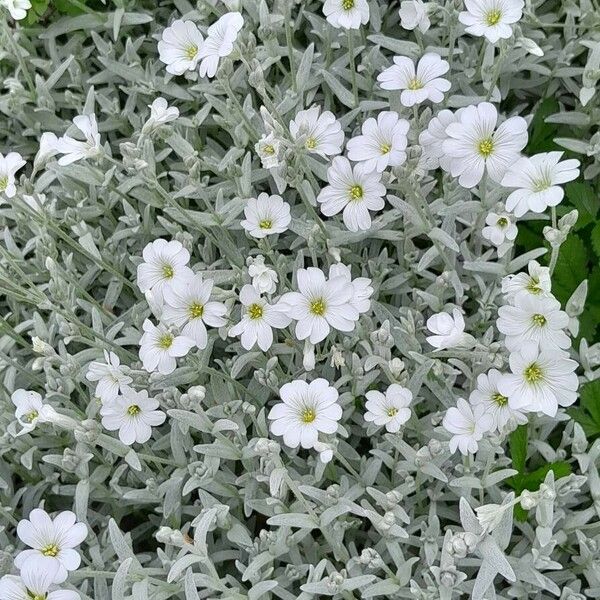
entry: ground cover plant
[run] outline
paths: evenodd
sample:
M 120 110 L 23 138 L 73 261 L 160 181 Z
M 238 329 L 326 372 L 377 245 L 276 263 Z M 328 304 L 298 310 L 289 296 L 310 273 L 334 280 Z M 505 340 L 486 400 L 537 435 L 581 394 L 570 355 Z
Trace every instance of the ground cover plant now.
M 369 0 L 282 1 L 278 0 L 0 0 L 0 600 L 145 600 L 365 598 L 598 599 L 600 404 L 600 225 L 597 220 L 600 165 L 600 6 L 596 0 Z

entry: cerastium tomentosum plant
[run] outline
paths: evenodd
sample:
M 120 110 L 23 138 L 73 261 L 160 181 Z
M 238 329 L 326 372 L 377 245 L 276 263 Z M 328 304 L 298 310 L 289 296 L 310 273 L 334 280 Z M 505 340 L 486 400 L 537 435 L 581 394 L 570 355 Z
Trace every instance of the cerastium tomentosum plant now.
M 598 422 L 600 347 L 595 342 L 596 309 L 585 306 L 589 283 L 571 254 L 573 236 L 598 214 L 593 179 L 600 173 L 596 83 L 600 76 L 600 6 L 590 1 L 493 0 L 369 0 L 157 2 L 1 0 L 0 169 L 0 303 L 0 403 L 0 600 L 144 600 L 366 598 L 596 598 L 600 444 L 592 438 Z

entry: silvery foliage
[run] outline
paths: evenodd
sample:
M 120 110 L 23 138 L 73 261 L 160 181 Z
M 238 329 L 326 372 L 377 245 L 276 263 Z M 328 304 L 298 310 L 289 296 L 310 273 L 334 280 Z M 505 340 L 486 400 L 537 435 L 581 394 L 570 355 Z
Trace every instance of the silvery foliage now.
M 416 135 L 431 119 L 430 107 L 413 112 L 376 86 L 376 77 L 395 54 L 418 58 L 427 47 L 450 59 L 452 88 L 444 103 L 451 109 L 489 99 L 504 112 L 531 117 L 542 96 L 554 96 L 564 109 L 552 122 L 589 126 L 590 139 L 561 139 L 558 143 L 587 157 L 586 178 L 600 172 L 600 141 L 592 126 L 599 114 L 600 14 L 592 1 L 529 2 L 512 38 L 494 47 L 481 38 L 461 36 L 457 17 L 462 1 L 428 2 L 433 26 L 425 34 L 400 29 L 396 3 L 370 1 L 370 24 L 351 37 L 325 23 L 321 3 L 248 0 L 242 6 L 246 22 L 234 51 L 211 82 L 194 74 L 168 78 L 155 49 L 162 30 L 174 17 L 194 20 L 204 30 L 224 8 L 219 2 L 138 2 L 110 2 L 104 11 L 57 19 L 26 34 L 3 19 L 0 145 L 3 152 L 18 151 L 28 160 L 16 199 L 2 204 L 0 357 L 2 372 L 0 462 L 0 574 L 9 573 L 19 543 L 14 524 L 42 503 L 50 511 L 72 509 L 91 531 L 81 548 L 84 563 L 65 584 L 94 599 L 309 598 L 319 595 L 346 598 L 559 597 L 569 599 L 598 596 L 599 442 L 589 445 L 582 431 L 561 409 L 557 418 L 529 415 L 530 450 L 548 461 L 569 460 L 574 474 L 556 480 L 550 471 L 540 489 L 519 501 L 530 510 L 526 522 L 512 522 L 515 499 L 505 481 L 514 474 L 505 436 L 487 437 L 474 457 L 451 456 L 441 421 L 446 409 L 472 390 L 477 374 L 506 366 L 507 354 L 494 327 L 503 275 L 518 272 L 548 249 L 499 258 L 479 235 L 485 216 L 504 193 L 493 185 L 481 200 L 448 177 L 425 175 L 417 169 Z M 248 281 L 246 258 L 260 254 L 275 267 L 285 291 L 296 268 L 315 264 L 325 268 L 337 258 L 374 282 L 373 308 L 350 335 L 335 333 L 317 348 L 315 372 L 339 388 L 344 413 L 332 463 L 322 464 L 315 453 L 288 450 L 269 434 L 266 414 L 284 383 L 303 376 L 303 345 L 287 333 L 269 352 L 245 351 L 222 330 L 211 332 L 207 349 L 190 353 L 171 376 L 147 375 L 138 360 L 137 343 L 150 306 L 133 282 L 144 245 L 159 237 L 179 240 L 191 251 L 196 268 L 216 280 L 217 296 L 235 315 L 238 288 Z M 326 180 L 326 164 L 287 144 L 281 168 L 274 174 L 262 168 L 254 147 L 261 135 L 274 131 L 286 139 L 289 120 L 316 101 L 339 116 L 348 140 L 366 117 L 389 106 L 411 121 L 408 162 L 387 177 L 388 203 L 368 232 L 352 233 L 333 220 L 317 218 L 315 198 Z M 84 372 L 106 349 L 118 353 L 138 388 L 157 398 L 168 417 L 149 442 L 129 448 L 101 427 L 97 400 Z M 42 131 L 64 134 L 75 114 L 97 113 L 105 152 L 98 158 L 60 168 L 55 161 L 30 171 Z M 275 243 L 248 238 L 239 224 L 246 199 L 279 186 L 292 208 L 292 225 Z M 408 386 L 415 398 L 413 417 L 398 435 L 368 429 L 363 419 L 365 391 L 395 382 Z M 449 306 L 462 306 L 476 347 L 435 352 L 425 343 L 424 315 Z M 6 431 L 15 417 L 9 394 L 18 387 L 38 390 L 64 418 L 16 438 Z M 142 129 L 157 95 L 178 106 L 182 117 L 154 132 Z M 572 214 L 551 238 L 554 255 L 574 221 Z M 598 362 L 585 344 L 585 378 L 594 379 Z M 44 209 L 37 211 L 22 201 L 22 194 L 45 195 Z M 485 527 L 474 511 L 483 504 L 497 504 Z M 575 321 L 582 309 L 584 289 L 567 308 Z M 546 440 L 559 430 L 557 448 Z

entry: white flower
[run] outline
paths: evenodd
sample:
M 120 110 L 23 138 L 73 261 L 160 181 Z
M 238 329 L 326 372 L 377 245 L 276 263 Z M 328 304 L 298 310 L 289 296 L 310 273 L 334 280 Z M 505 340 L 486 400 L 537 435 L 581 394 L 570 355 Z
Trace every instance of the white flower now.
M 0 6 L 4 6 L 9 12 L 11 16 L 15 20 L 20 20 L 24 19 L 27 15 L 27 11 L 32 7 L 30 0 L 0 0 Z
M 290 206 L 280 196 L 261 193 L 258 197 L 249 199 L 245 208 L 244 212 L 246 219 L 241 221 L 242 227 L 252 236 L 260 239 L 272 234 L 286 232 L 291 221 Z
M 318 433 L 334 434 L 338 428 L 338 422 L 342 415 L 342 410 L 338 402 L 338 391 L 322 378 L 318 378 L 310 383 L 300 380 L 295 380 L 282 386 L 280 390 L 280 397 L 282 402 L 275 405 L 268 414 L 268 418 L 273 421 L 270 426 L 271 433 L 275 435 L 281 435 L 286 446 L 293 448 L 300 446 L 305 449 L 313 448 L 318 441 Z
M 298 269 L 296 274 L 299 292 L 291 292 L 284 294 L 280 301 L 282 308 L 289 317 L 297 321 L 295 329 L 296 336 L 300 340 L 308 339 L 312 345 L 322 341 L 329 335 L 331 327 L 338 330 L 346 332 L 352 331 L 359 316 L 358 311 L 350 304 L 354 288 L 344 275 L 326 280 L 325 275 L 320 269 L 313 267 L 307 269 Z
M 436 104 L 443 100 L 444 93 L 450 89 L 451 85 L 449 81 L 440 76 L 449 71 L 449 64 L 437 54 L 429 52 L 423 55 L 415 70 L 415 64 L 410 58 L 402 56 L 395 56 L 393 60 L 395 64 L 381 72 L 377 78 L 383 90 L 402 90 L 400 101 L 403 106 L 410 107 L 428 100 Z
M 400 4 L 399 14 L 402 28 L 409 30 L 413 30 L 418 28 L 421 33 L 425 33 L 430 27 L 431 23 L 427 13 L 428 5 L 423 3 L 422 0 L 402 0 Z
M 280 164 L 280 160 L 281 142 L 273 132 L 262 136 L 255 146 L 255 149 L 261 161 L 263 168 L 268 169 L 277 168 Z
M 52 407 L 43 403 L 42 396 L 37 392 L 29 390 L 17 389 L 11 394 L 11 400 L 15 407 L 15 417 L 22 428 L 20 432 L 16 435 L 23 435 L 33 430 L 38 423 L 50 422 L 55 412 Z
M 151 321 L 146 319 L 143 325 L 144 333 L 140 340 L 140 350 L 139 355 L 145 370 L 149 372 L 157 371 L 162 374 L 171 374 L 176 368 L 176 358 L 185 356 L 196 344 L 193 339 L 180 335 L 176 336 L 164 324 L 160 323 L 156 327 Z
M 53 520 L 45 510 L 37 508 L 31 511 L 28 519 L 20 520 L 17 526 L 17 535 L 22 542 L 31 548 L 20 552 L 15 558 L 14 563 L 16 568 L 37 571 L 40 575 L 45 574 L 52 578 L 53 583 L 61 583 L 65 581 L 69 571 L 77 570 L 81 561 L 80 555 L 74 548 L 83 542 L 87 535 L 87 528 L 84 523 L 76 522 L 76 515 L 70 511 L 60 512 Z
M 448 409 L 443 419 L 443 427 L 453 435 L 449 443 L 449 448 L 452 454 L 458 450 L 464 455 L 477 453 L 478 448 L 478 442 L 483 438 L 483 434 L 491 430 L 493 423 L 492 416 L 485 411 L 485 407 L 481 405 L 472 406 L 465 400 L 460 397 L 457 401 L 457 406 Z
M 467 188 L 475 186 L 481 179 L 485 169 L 493 181 L 499 183 L 509 167 L 519 158 L 520 151 L 525 147 L 528 138 L 526 121 L 521 117 L 513 117 L 506 120 L 496 129 L 498 114 L 495 106 L 488 102 L 466 107 L 460 113 L 458 122 L 449 124 L 446 128 L 447 139 L 443 142 L 443 153 L 450 157 L 450 173 L 455 177 L 459 177 L 459 184 Z
M 520 293 L 514 299 L 514 305 L 505 305 L 498 309 L 497 329 L 506 336 L 505 343 L 507 349 L 512 352 L 520 348 L 523 342 L 530 340 L 537 342 L 540 348 L 549 351 L 556 348 L 565 349 L 570 346 L 570 338 L 563 330 L 568 326 L 569 320 L 567 313 L 561 310 L 561 304 L 551 296 L 542 297 Z
M 97 156 L 102 151 L 96 118 L 94 114 L 89 115 L 78 115 L 73 119 L 73 123 L 78 130 L 84 135 L 86 141 L 79 141 L 65 134 L 54 142 L 54 149 L 57 154 L 64 154 L 58 161 L 58 165 L 65 166 L 82 159 L 93 158 Z
M 295 118 L 290 123 L 289 128 L 293 140 L 297 140 L 302 137 L 304 148 L 310 153 L 314 153 L 324 157 L 334 155 L 341 153 L 342 146 L 344 141 L 344 135 L 341 125 L 336 119 L 335 115 L 329 111 L 325 111 L 320 115 L 321 108 L 317 105 L 309 109 L 298 112 Z
M 199 53 L 203 43 L 203 37 L 197 26 L 191 21 L 185 21 L 178 19 L 173 22 L 170 27 L 165 28 L 162 34 L 162 39 L 158 42 L 159 60 L 168 66 L 166 66 L 167 72 L 176 75 L 181 75 L 187 71 L 191 71 L 195 70 L 200 59 Z
M 240 12 L 229 12 L 220 17 L 215 23 L 208 28 L 207 37 L 200 49 L 198 56 L 201 61 L 199 69 L 199 73 L 201 77 L 212 77 L 216 74 L 220 59 L 229 55 L 233 50 L 233 46 L 244 23 L 245 22 Z
M 124 444 L 143 443 L 150 439 L 152 432 L 152 427 L 160 425 L 165 422 L 166 416 L 161 410 L 156 410 L 159 406 L 159 401 L 148 397 L 148 392 L 144 390 L 137 392 L 130 388 L 126 388 L 121 395 L 117 396 L 114 400 L 102 406 L 100 413 L 102 417 L 102 425 L 109 431 L 118 431 L 119 438 Z
M 408 421 L 411 415 L 411 411 L 409 407 L 412 401 L 413 396 L 410 390 L 397 384 L 391 384 L 387 389 L 385 394 L 375 390 L 369 391 L 366 394 L 367 401 L 366 406 L 367 411 L 364 415 L 366 422 L 373 422 L 378 426 L 385 425 L 386 430 L 391 433 L 395 433 L 399 431 L 401 426 Z
M 353 138 L 347 143 L 348 157 L 351 161 L 364 162 L 366 170 L 382 172 L 389 166 L 399 166 L 406 161 L 407 134 L 409 129 L 409 123 L 404 119 L 400 119 L 398 113 L 391 111 L 383 111 L 378 114 L 377 119 L 369 118 L 362 124 L 362 135 Z
M 508 402 L 508 398 L 499 392 L 499 382 L 504 376 L 501 372 L 495 369 L 491 369 L 485 374 L 478 375 L 477 380 L 477 388 L 470 394 L 469 401 L 473 406 L 483 406 L 487 414 L 491 415 L 492 419 L 492 430 L 503 431 L 506 426 L 511 422 L 521 425 L 527 422 L 527 418 L 521 411 L 511 408 Z
M 486 226 L 482 230 L 482 236 L 496 246 L 500 246 L 507 241 L 514 241 L 518 232 L 517 226 L 512 221 L 512 217 L 507 214 L 498 214 L 491 212 L 486 216 Z
M 317 441 L 313 446 L 315 450 L 319 453 L 319 459 L 322 463 L 326 464 L 330 462 L 333 458 L 333 453 L 334 449 L 331 445 L 323 442 Z
M 329 273 L 329 280 L 339 276 L 345 278 L 348 283 L 351 283 L 353 290 L 352 296 L 349 303 L 361 314 L 369 311 L 371 304 L 370 298 L 374 291 L 371 285 L 371 279 L 363 277 L 359 277 L 353 280 L 351 274 L 351 268 L 341 263 L 337 263 L 330 266 Z
M 359 29 L 361 24 L 363 25 L 367 23 L 369 19 L 369 8 L 367 0 L 325 0 L 323 8 L 323 12 L 328 22 L 335 28 Z
M 435 117 L 431 119 L 426 130 L 422 131 L 419 136 L 419 143 L 422 148 L 422 155 L 421 159 L 422 165 L 425 169 L 435 169 L 441 166 L 445 170 L 449 172 L 451 157 L 444 154 L 443 147 L 443 142 L 449 137 L 446 133 L 446 127 L 452 123 L 457 122 L 463 109 L 459 109 L 454 113 L 447 109 L 443 109 Z
M 579 176 L 579 170 L 580 162 L 575 159 L 566 160 L 561 162 L 562 152 L 550 152 L 535 155 L 531 157 L 523 157 L 516 161 L 506 173 L 501 182 L 504 187 L 518 188 L 508 196 L 506 203 L 506 209 L 514 213 L 516 217 L 521 217 L 527 212 L 542 213 L 549 207 L 557 206 L 563 200 L 564 192 L 560 185 L 573 180 Z
M 273 342 L 273 333 L 272 328 L 282 329 L 288 326 L 291 320 L 278 305 L 270 305 L 257 292 L 252 285 L 244 285 L 240 292 L 240 301 L 243 305 L 241 321 L 229 330 L 229 336 L 241 336 L 241 345 L 246 350 L 251 350 L 256 343 L 260 349 L 265 352 L 270 348 Z
M 371 226 L 371 220 L 370 211 L 382 210 L 385 203 L 383 197 L 386 192 L 386 188 L 381 182 L 381 174 L 373 170 L 369 170 L 365 162 L 352 166 L 346 157 L 335 157 L 327 172 L 329 184 L 318 195 L 317 200 L 321 205 L 321 212 L 327 216 L 332 216 L 342 211 L 344 224 L 351 231 L 368 230 Z
M 569 406 L 575 402 L 577 398 L 578 378 L 574 371 L 578 366 L 576 362 L 568 358 L 567 353 L 553 348 L 541 350 L 536 342 L 524 342 L 518 350 L 510 353 L 509 360 L 511 374 L 507 374 L 499 383 L 499 391 L 508 398 L 510 408 L 533 412 L 540 411 L 549 416 L 555 417 L 559 406 Z
M 263 255 L 258 255 L 253 259 L 248 259 L 252 261 L 248 267 L 248 273 L 252 280 L 252 284 L 256 291 L 260 294 L 266 293 L 271 294 L 275 293 L 278 280 L 277 273 L 271 268 L 265 264 Z
M 39 144 L 39 149 L 34 159 L 34 166 L 40 166 L 46 163 L 51 158 L 55 156 L 58 152 L 57 148 L 58 138 L 53 132 L 44 132 L 41 136 Z
M 452 316 L 445 312 L 434 314 L 427 321 L 427 327 L 429 331 L 435 335 L 426 337 L 427 342 L 438 350 L 465 345 L 471 337 L 465 334 L 465 322 L 463 316 L 458 308 L 453 308 Z
M 162 300 L 174 287 L 179 287 L 194 275 L 187 265 L 191 255 L 178 240 L 167 241 L 163 239 L 158 239 L 144 246 L 143 254 L 144 262 L 137 267 L 137 283 L 140 289 L 144 293 L 151 290 L 158 300 Z
M 93 382 L 97 382 L 95 393 L 103 402 L 107 402 L 113 399 L 126 387 L 134 380 L 123 373 L 123 369 L 120 365 L 119 357 L 115 353 L 104 350 L 104 363 L 95 361 L 90 363 L 86 375 L 86 379 Z
M 81 596 L 77 592 L 57 589 L 50 591 L 50 588 L 53 587 L 52 574 L 44 570 L 35 569 L 25 565 L 21 571 L 20 576 L 6 575 L 0 578 L 0 597 L 3 600 L 80 600 Z
M 523 272 L 513 275 L 508 275 L 502 279 L 502 291 L 506 296 L 507 302 L 513 302 L 517 294 L 521 293 L 525 293 L 537 296 L 545 296 L 550 295 L 551 287 L 550 268 L 541 266 L 537 261 L 533 260 L 528 263 L 528 273 Z
M 206 325 L 213 327 L 222 327 L 227 321 L 222 317 L 228 312 L 224 304 L 210 300 L 214 282 L 210 279 L 204 280 L 201 274 L 196 274 L 189 278 L 171 287 L 165 299 L 161 318 L 165 323 L 177 326 L 181 331 L 181 335 L 191 339 L 199 349 L 203 349 L 207 346 L 208 340 Z
M 4 156 L 0 153 L 0 194 L 4 194 L 7 198 L 11 198 L 15 196 L 16 192 L 15 178 L 16 172 L 24 166 L 26 162 L 18 152 L 11 152 Z
M 511 37 L 512 33 L 511 25 L 521 20 L 524 3 L 523 0 L 465 0 L 466 11 L 460 12 L 458 20 L 466 26 L 466 32 L 477 37 L 485 36 L 489 42 L 495 43 L 500 39 L 506 39 Z
M 169 106 L 167 100 L 162 97 L 158 97 L 153 101 L 151 105 L 148 105 L 150 109 L 150 116 L 143 128 L 145 130 L 151 130 L 160 125 L 176 120 L 179 116 L 179 109 L 176 107 Z

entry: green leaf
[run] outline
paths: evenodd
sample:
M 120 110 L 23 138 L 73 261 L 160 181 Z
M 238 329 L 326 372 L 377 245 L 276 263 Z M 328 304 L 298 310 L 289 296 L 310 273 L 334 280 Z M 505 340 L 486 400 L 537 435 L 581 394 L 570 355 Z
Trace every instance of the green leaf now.
M 576 235 L 570 235 L 564 243 L 562 244 L 553 277 L 553 292 L 560 301 L 565 304 L 573 292 L 582 281 L 587 278 L 588 274 L 587 265 L 588 252 L 582 239 Z
M 553 98 L 546 98 L 538 107 L 531 122 L 530 129 L 529 141 L 525 151 L 526 155 L 532 155 L 541 152 L 551 151 L 561 149 L 554 143 L 553 139 L 558 135 L 559 127 L 555 124 L 546 123 L 545 119 L 549 116 L 560 111 L 560 107 L 558 101 Z
M 590 235 L 591 241 L 592 246 L 597 256 L 600 260 L 600 221 L 596 223 L 596 224 L 592 230 Z
M 588 438 L 594 437 L 600 435 L 600 379 L 586 384 L 581 388 L 580 397 L 580 406 L 568 409 L 568 414 L 577 422 L 581 425 L 585 433 Z
M 598 198 L 592 186 L 586 183 L 580 182 L 571 182 L 566 185 L 565 190 L 566 196 L 569 202 L 578 210 L 579 214 L 577 225 L 578 229 L 584 227 L 595 220 L 599 207 L 599 203 Z
M 519 494 L 524 490 L 537 491 L 550 470 L 554 471 L 555 480 L 569 475 L 572 471 L 570 464 L 564 461 L 557 461 L 557 462 L 546 464 L 531 472 L 527 473 L 522 473 L 507 480 L 507 484 Z
M 521 425 L 514 431 L 510 434 L 509 441 L 510 454 L 512 461 L 513 467 L 522 474 L 525 470 L 527 454 L 528 434 L 528 426 L 526 425 Z

